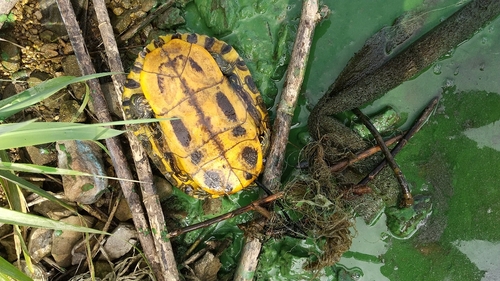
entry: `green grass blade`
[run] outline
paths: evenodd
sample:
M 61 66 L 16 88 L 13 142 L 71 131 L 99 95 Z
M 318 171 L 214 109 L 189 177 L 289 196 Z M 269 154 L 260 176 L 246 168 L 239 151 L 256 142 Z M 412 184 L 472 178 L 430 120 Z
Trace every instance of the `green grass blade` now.
M 108 233 L 94 229 L 86 227 L 73 225 L 39 216 L 23 213 L 0 207 L 0 222 L 2 223 L 15 225 L 49 229 L 67 231 L 72 231 L 89 233 L 100 234 L 108 234 Z
M 0 279 L 3 280 L 10 280 L 6 278 L 8 277 L 7 276 L 14 279 L 14 280 L 23 281 L 33 281 L 31 278 L 26 275 L 21 271 L 6 260 L 1 257 L 0 258 L 0 274 L 1 272 Z
M 20 124 L 6 124 L 0 125 L 0 149 L 5 149 L 18 147 L 22 147 L 40 144 L 54 142 L 60 140 L 95 140 L 113 137 L 123 133 L 123 131 L 104 127 L 103 124 L 88 124 L 72 123 L 52 122 L 50 123 L 40 122 L 29 123 L 22 126 L 17 126 Z M 16 127 L 16 130 L 12 130 L 12 127 Z
M 118 180 L 136 182 L 140 182 L 135 180 L 120 179 L 122 178 L 104 176 L 96 175 L 74 170 L 68 169 L 57 168 L 53 167 L 36 165 L 32 164 L 17 163 L 7 162 L 0 162 L 0 170 L 12 171 L 19 172 L 36 173 L 45 174 L 66 175 L 73 176 L 88 176 L 92 177 L 105 178 L 114 180 Z
M 118 73 L 111 73 L 102 73 L 84 76 L 80 77 L 66 76 L 57 77 L 43 82 L 16 95 L 0 101 L 0 121 L 2 121 L 16 113 L 30 106 L 39 102 L 55 93 L 65 87 L 71 84 L 84 81 L 95 78 L 112 75 Z
M 50 193 L 49 193 L 37 186 L 13 174 L 12 172 L 8 171 L 0 170 L 0 177 L 12 182 L 12 183 L 16 184 L 20 187 L 37 194 L 53 202 L 55 202 L 66 208 L 75 212 L 73 208 L 64 202 L 60 200 L 54 196 Z

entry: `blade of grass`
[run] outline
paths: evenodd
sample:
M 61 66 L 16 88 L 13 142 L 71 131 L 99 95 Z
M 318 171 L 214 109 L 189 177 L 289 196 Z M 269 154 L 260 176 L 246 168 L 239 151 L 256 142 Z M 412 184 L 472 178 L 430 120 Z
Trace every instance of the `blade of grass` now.
M 41 101 L 67 86 L 74 83 L 83 82 L 90 79 L 117 74 L 117 73 L 104 73 L 82 76 L 83 77 L 65 76 L 57 77 L 43 82 L 16 95 L 0 101 L 0 121 L 2 121 L 16 113 L 28 107 Z
M 9 171 L 6 171 L 0 170 L 0 178 L 6 179 L 14 184 L 16 184 L 20 187 L 37 194 L 53 202 L 55 202 L 66 208 L 71 211 L 76 212 L 73 207 L 70 206 L 57 198 L 50 193 L 49 193 L 37 186 L 13 174 Z M 2 217 L 0 214 L 0 218 Z
M 0 162 L 0 170 L 6 170 L 11 171 L 32 173 L 49 174 L 61 175 L 80 176 L 88 176 L 101 178 L 105 178 L 115 180 L 127 180 L 121 178 L 105 176 L 96 175 L 74 170 L 51 167 L 47 166 L 42 166 L 33 164 L 29 164 L 6 162 Z M 139 182 L 135 180 L 128 180 L 126 181 Z
M 161 118 L 159 119 L 145 119 L 121 121 L 92 124 L 68 123 L 62 122 L 38 122 L 28 121 L 20 123 L 10 124 L 4 124 L 0 125 L 0 149 L 5 149 L 35 145 L 63 140 L 96 140 L 108 138 L 116 136 L 124 132 L 120 130 L 106 128 L 106 126 L 110 126 L 146 123 L 170 120 L 169 118 Z
M 19 281 L 32 281 L 32 279 L 24 274 L 24 273 L 14 266 L 9 262 L 1 257 L 0 258 L 0 279 L 3 280 L 10 280 L 9 277 Z
M 88 233 L 109 235 L 108 233 L 94 229 L 80 226 L 73 225 L 39 216 L 24 213 L 15 211 L 0 207 L 0 221 L 1 223 L 39 228 L 58 230 L 65 231 L 71 231 Z

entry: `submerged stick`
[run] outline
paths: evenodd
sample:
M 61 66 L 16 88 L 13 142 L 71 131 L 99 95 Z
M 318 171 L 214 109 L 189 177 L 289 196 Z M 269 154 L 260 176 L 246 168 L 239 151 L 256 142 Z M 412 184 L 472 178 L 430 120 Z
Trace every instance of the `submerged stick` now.
M 419 118 L 408 132 L 404 136 L 392 150 L 390 154 L 394 157 L 422 127 L 426 122 L 432 113 L 435 109 L 440 98 L 441 97 L 434 97 L 424 110 Z M 376 168 L 354 187 L 360 187 L 364 186 L 371 180 L 384 168 L 387 163 L 388 162 L 384 159 Z
M 334 173 L 337 173 L 342 171 L 347 167 L 357 162 L 367 158 L 380 151 L 381 150 L 380 146 L 376 145 L 374 146 L 356 154 L 352 159 L 348 159 L 338 162 L 330 167 L 330 171 Z M 385 141 L 385 146 L 390 146 L 403 138 L 403 135 L 398 135 L 396 136 L 391 138 Z
M 378 131 L 375 127 L 371 122 L 368 117 L 357 108 L 353 109 L 353 111 L 356 115 L 363 123 L 374 137 L 376 140 L 385 156 L 385 159 L 393 171 L 395 176 L 398 181 L 401 188 L 402 202 L 399 204 L 403 207 L 409 207 L 413 204 L 414 200 L 411 194 L 408 183 L 398 164 L 396 162 L 391 154 L 391 152 L 386 145 L 382 137 Z

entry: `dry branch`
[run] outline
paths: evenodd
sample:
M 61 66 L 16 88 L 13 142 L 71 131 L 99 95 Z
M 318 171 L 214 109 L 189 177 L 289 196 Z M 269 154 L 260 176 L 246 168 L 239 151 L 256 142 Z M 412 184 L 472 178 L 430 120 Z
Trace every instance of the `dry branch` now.
M 276 119 L 273 126 L 270 153 L 266 161 L 265 169 L 263 179 L 263 184 L 273 191 L 278 190 L 283 167 L 285 150 L 288 139 L 292 118 L 294 113 L 299 93 L 303 80 L 315 27 L 320 18 L 318 11 L 318 2 L 315 0 L 305 0 L 303 3 L 302 12 L 300 21 L 290 63 L 287 70 L 287 74 L 280 102 L 278 106 Z M 242 250 L 241 257 L 234 279 L 239 281 L 248 280 L 252 280 L 257 264 L 257 259 L 262 246 L 259 240 L 255 238 L 248 237 Z
M 119 181 L 128 204 L 131 210 L 136 228 L 142 230 L 139 237 L 144 253 L 151 264 L 153 270 L 158 280 L 164 280 L 166 277 L 169 280 L 178 280 L 178 275 L 177 270 L 171 249 L 163 249 L 161 256 L 161 261 L 158 255 L 158 250 L 156 249 L 148 222 L 145 217 L 140 198 L 136 192 L 133 192 L 134 186 L 131 181 Z M 80 68 L 83 75 L 94 74 L 95 70 L 92 64 L 74 12 L 70 2 L 67 0 L 57 0 L 57 2 Z M 110 64 L 113 70 L 123 72 L 116 45 L 107 14 L 104 2 L 94 1 L 96 11 L 102 22 L 99 26 L 104 38 L 106 49 L 112 57 Z M 134 179 L 128 166 L 122 164 L 127 162 L 118 138 L 106 139 L 106 144 L 109 150 L 112 162 L 118 177 L 128 180 Z M 88 84 L 91 90 L 92 100 L 96 115 L 100 122 L 108 122 L 112 121 L 99 83 L 96 79 L 88 80 Z M 118 89 L 123 82 L 123 77 L 114 78 L 114 82 Z M 164 224 L 158 225 L 153 224 L 157 231 L 164 230 Z M 152 190 L 152 179 L 143 190 Z M 164 247 L 163 244 L 158 244 L 158 247 Z M 140 150 L 140 144 L 135 148 Z M 171 258 L 165 259 L 169 254 Z

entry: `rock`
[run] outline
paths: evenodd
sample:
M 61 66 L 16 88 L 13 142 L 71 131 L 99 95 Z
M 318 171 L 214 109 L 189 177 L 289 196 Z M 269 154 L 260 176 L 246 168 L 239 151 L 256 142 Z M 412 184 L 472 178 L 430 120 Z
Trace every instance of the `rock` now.
M 85 239 L 85 234 L 80 232 L 68 231 L 54 231 L 53 236 L 53 245 L 51 253 L 55 261 L 59 266 L 63 267 L 67 267 L 72 265 L 72 249 L 80 240 Z M 73 216 L 59 220 L 62 222 L 74 225 L 89 227 L 93 226 L 95 222 L 94 218 L 87 216 Z
M 58 151 L 58 168 L 71 169 L 95 175 L 106 176 L 102 158 L 101 148 L 93 142 L 89 141 L 69 140 L 71 141 L 61 141 L 57 142 L 56 147 Z M 81 176 L 62 176 L 64 192 L 68 200 L 78 202 L 84 204 L 91 204 L 96 202 L 101 196 L 106 189 L 108 184 L 108 180 L 104 178 Z
M 78 77 L 83 75 L 82 74 L 80 68 L 79 68 L 77 60 L 75 55 L 70 55 L 65 58 L 62 62 L 63 72 L 64 70 L 65 75 L 74 76 Z M 84 83 L 74 83 L 70 85 L 70 86 L 74 94 L 77 99 L 82 100 L 84 96 L 86 93 L 86 88 Z
M 167 180 L 163 177 L 160 177 L 154 176 L 153 181 L 154 179 L 154 185 L 157 191 L 157 192 L 160 202 L 164 201 L 172 196 L 173 192 L 172 184 Z
M 32 263 L 29 267 L 25 260 L 21 260 L 20 263 L 20 267 L 23 272 L 30 278 L 34 281 L 45 281 L 49 280 L 49 275 L 47 270 L 43 265 L 36 263 Z
M 129 207 L 127 202 L 126 202 L 125 198 L 122 198 L 117 208 L 117 210 L 115 214 L 115 217 L 120 221 L 126 221 L 132 218 L 132 215 Z
M 129 252 L 137 242 L 137 233 L 133 225 L 122 223 L 112 232 L 112 235 L 108 238 L 103 247 L 107 257 L 101 256 L 100 259 L 105 259 L 114 260 L 123 256 Z
M 86 118 L 85 112 L 83 112 L 79 113 L 78 111 L 80 107 L 80 105 L 77 101 L 73 100 L 67 100 L 61 104 L 59 111 L 59 121 L 62 122 L 85 122 Z M 74 120 L 72 119 L 75 118 Z
M 13 44 L 9 42 L 4 41 L 0 41 L 0 51 L 2 55 L 2 60 L 1 58 L 0 62 L 4 70 L 5 71 L 11 73 L 17 72 L 20 68 L 21 57 L 20 52 L 20 48 Z M 6 38 L 6 40 L 12 41 L 16 41 L 10 38 Z
M 37 263 L 41 261 L 42 259 L 50 254 L 52 249 L 52 237 L 54 229 L 47 229 L 39 228 L 33 230 L 30 235 L 28 242 L 28 251 L 32 260 Z
M 73 212 L 55 202 L 48 201 L 44 201 L 43 203 L 37 204 L 33 207 L 33 211 L 45 217 L 47 217 L 54 220 L 59 220 L 66 217 L 73 215 Z
M 217 273 L 222 265 L 218 258 L 216 258 L 211 252 L 206 252 L 204 256 L 194 264 L 194 272 L 197 277 L 207 281 L 213 281 L 217 280 Z
M 25 149 L 32 163 L 36 165 L 45 165 L 49 163 L 55 162 L 57 159 L 56 151 L 52 149 L 48 149 L 43 147 L 30 146 L 26 146 Z

